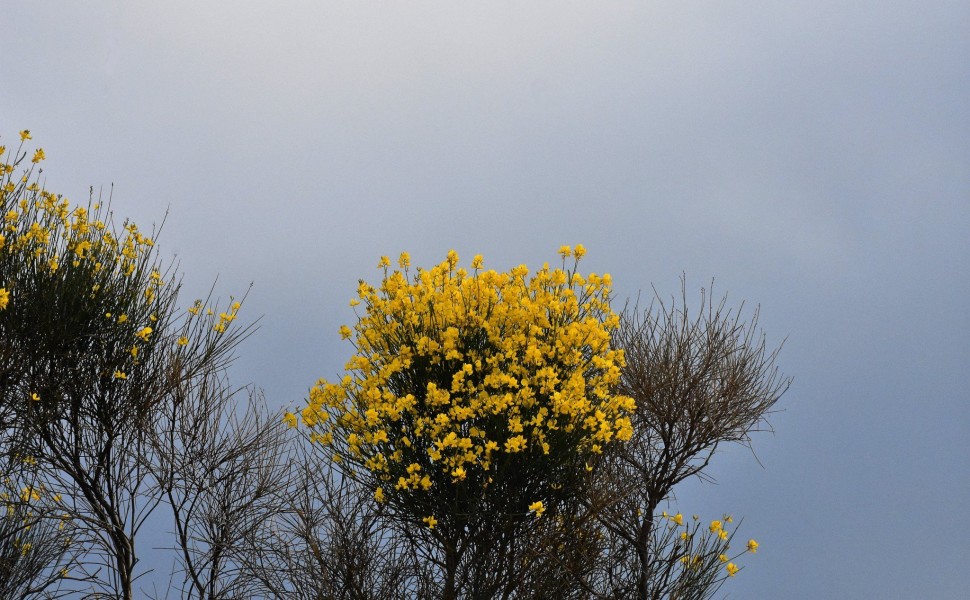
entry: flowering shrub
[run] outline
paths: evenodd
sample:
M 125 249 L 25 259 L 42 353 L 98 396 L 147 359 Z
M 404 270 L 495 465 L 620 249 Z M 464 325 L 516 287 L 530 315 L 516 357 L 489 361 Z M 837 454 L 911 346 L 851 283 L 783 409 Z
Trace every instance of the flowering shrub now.
M 354 328 L 341 327 L 341 336 L 353 339 L 357 351 L 346 365 L 347 373 L 340 382 L 319 381 L 311 390 L 308 405 L 299 413 L 285 416 L 292 426 L 302 423 L 348 474 L 367 483 L 377 499 L 428 528 L 463 528 L 477 514 L 539 516 L 569 492 L 571 478 L 608 445 L 631 438 L 632 399 L 614 393 L 624 355 L 611 347 L 611 334 L 619 319 L 610 309 L 610 275 L 580 275 L 575 269 L 586 250 L 562 247 L 563 267 L 552 269 L 547 265 L 530 276 L 525 264 L 504 272 L 484 270 L 481 255 L 473 259 L 470 272 L 458 266 L 459 256 L 452 250 L 446 260 L 428 270 L 419 269 L 410 280 L 410 258 L 405 252 L 399 259 L 400 270 L 391 271 L 388 257 L 380 259 L 384 277 L 378 289 L 361 281 L 353 305 L 364 307 Z M 573 256 L 575 263 L 567 270 L 565 260 Z
M 105 410 L 144 409 L 146 404 L 115 402 L 111 397 L 136 388 L 144 398 L 149 390 L 158 391 L 163 384 L 153 367 L 152 356 L 183 355 L 182 364 L 191 364 L 190 355 L 209 355 L 220 343 L 216 339 L 236 316 L 238 302 L 216 319 L 210 308 L 208 323 L 193 323 L 201 307 L 200 301 L 178 323 L 175 305 L 178 285 L 169 285 L 172 274 L 159 263 L 152 238 L 128 221 L 120 233 L 114 230 L 107 206 L 89 200 L 87 206 L 72 206 L 68 199 L 40 187 L 34 168 L 46 157 L 42 149 L 35 150 L 30 168 L 20 177 L 13 176 L 16 165 L 27 158 L 22 145 L 31 135 L 23 131 L 20 148 L 12 152 L 0 145 L 0 206 L 2 210 L 0 236 L 0 331 L 3 341 L 0 363 L 4 376 L 4 410 L 27 407 L 55 419 L 64 415 L 56 406 L 58 399 L 97 389 Z M 115 419 L 131 418 L 135 415 L 116 414 Z
M 98 584 L 123 597 L 130 597 L 136 561 L 133 537 L 159 499 L 150 497 L 149 472 L 163 407 L 183 400 L 191 381 L 202 373 L 218 368 L 242 333 L 230 325 L 236 318 L 239 302 L 223 312 L 199 300 L 184 313 L 176 308 L 179 287 L 171 270 L 161 265 L 152 239 L 131 222 L 115 229 L 109 208 L 91 199 L 86 206 L 72 205 L 67 198 L 44 189 L 39 182 L 39 164 L 46 158 L 42 148 L 31 153 L 23 147 L 31 135 L 23 130 L 16 150 L 0 149 L 0 458 L 28 456 L 32 464 L 24 472 L 37 479 L 40 486 L 60 494 L 93 559 L 113 573 Z M 24 173 L 13 175 L 20 164 L 26 164 Z

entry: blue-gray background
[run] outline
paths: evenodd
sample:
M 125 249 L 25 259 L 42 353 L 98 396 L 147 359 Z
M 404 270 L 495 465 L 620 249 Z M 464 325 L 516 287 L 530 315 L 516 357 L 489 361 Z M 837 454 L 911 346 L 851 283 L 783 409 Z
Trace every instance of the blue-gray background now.
M 711 519 L 726 511 L 745 518 L 740 536 L 758 538 L 762 548 L 723 590 L 733 598 L 964 598 L 970 543 L 965 524 L 970 498 L 970 408 L 967 403 L 970 315 L 970 3 L 917 1 L 422 2 L 203 2 L 172 0 L 164 2 L 6 2 L 0 17 L 0 134 L 9 146 L 23 127 L 47 150 L 47 187 L 82 202 L 89 187 L 114 187 L 114 211 L 147 227 L 169 214 L 159 242 L 163 255 L 179 257 L 188 301 L 206 292 L 214 277 L 222 297 L 253 287 L 242 316 L 263 316 L 260 330 L 242 346 L 234 377 L 261 385 L 274 405 L 298 404 L 317 377 L 337 375 L 351 349 L 335 332 L 353 317 L 347 303 L 360 276 L 375 281 L 378 256 L 409 250 L 417 265 L 432 265 L 453 247 L 466 259 L 479 252 L 494 269 L 553 260 L 560 244 L 586 244 L 585 270 L 612 272 L 620 299 L 655 286 L 662 295 L 676 294 L 683 271 L 693 297 L 715 277 L 715 288 L 762 307 L 762 324 L 772 344 L 789 337 L 778 362 L 796 381 L 771 420 L 776 433 L 754 436 L 758 461 L 744 448 L 726 448 L 709 467 L 719 484 L 688 484 L 675 508 Z M 146 544 L 164 544 L 161 529 Z

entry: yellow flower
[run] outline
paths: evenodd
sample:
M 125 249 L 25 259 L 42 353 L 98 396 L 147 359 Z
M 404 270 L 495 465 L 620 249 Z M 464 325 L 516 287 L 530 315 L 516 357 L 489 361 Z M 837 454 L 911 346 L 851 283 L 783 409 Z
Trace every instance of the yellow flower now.
M 345 325 L 341 325 L 339 329 L 339 333 L 342 339 L 348 339 L 352 336 L 352 331 L 349 327 Z
M 135 336 L 142 340 L 147 342 L 149 338 L 153 331 L 154 330 L 150 327 L 145 326 L 138 330 Z
M 722 563 L 724 562 L 728 562 L 729 559 L 727 555 L 725 554 L 720 554 L 718 558 Z
M 295 414 L 290 412 L 286 412 L 283 419 L 285 424 L 292 428 L 296 428 L 298 423 L 297 422 L 297 418 Z
M 423 519 L 424 522 L 428 525 L 429 529 L 433 530 L 438 522 L 437 519 L 433 516 L 428 516 Z
M 378 268 L 385 268 L 390 266 L 390 261 L 389 257 L 385 256 L 381 256 L 378 266 Z
M 31 394 L 31 400 L 35 401 L 39 401 L 40 400 L 40 396 L 35 392 Z
M 730 577 L 734 577 L 739 570 L 739 568 L 733 563 L 728 563 L 726 567 L 727 572 Z
M 25 129 L 25 130 L 20 131 L 20 140 L 23 141 L 27 140 L 32 139 L 32 137 L 30 133 L 30 131 Z
M 675 516 L 671 517 L 671 520 L 675 522 L 678 525 L 683 525 L 683 516 L 681 513 L 677 513 Z
M 515 453 L 520 452 L 526 448 L 527 442 L 524 436 L 518 435 L 506 441 L 504 447 L 506 452 L 511 453 Z
M 537 501 L 529 505 L 529 510 L 535 513 L 536 518 L 540 518 L 545 511 L 546 510 L 544 506 L 542 501 Z
M 476 269 L 480 269 L 484 267 L 483 258 L 481 254 L 474 256 L 471 264 L 472 268 Z
M 126 314 L 122 314 L 117 317 L 117 321 L 118 323 L 122 323 L 126 322 L 128 318 Z
M 558 251 L 558 252 L 564 259 L 569 257 L 572 255 L 572 251 L 571 247 L 567 245 L 562 245 Z
M 119 370 L 114 371 L 114 378 L 123 380 L 127 379 L 127 374 Z
M 38 148 L 35 152 L 32 158 L 32 162 L 36 164 L 45 159 L 45 154 L 43 148 Z
M 401 252 L 398 263 L 400 268 L 404 269 L 410 266 L 410 255 L 406 252 Z
M 188 345 L 189 341 L 187 337 L 185 336 L 180 336 L 177 341 L 178 346 L 184 346 Z
M 138 352 L 139 351 L 137 346 L 133 345 L 130 350 L 130 353 L 133 358 L 137 358 Z
M 585 248 L 582 244 L 577 244 L 572 252 L 577 260 L 582 258 L 587 252 Z
M 6 309 L 9 303 L 10 295 L 8 291 L 4 288 L 0 288 L 0 310 Z
M 750 539 L 747 544 L 747 549 L 752 553 L 756 553 L 759 546 L 759 544 L 754 539 Z
M 709 528 L 712 533 L 716 533 L 722 529 L 722 525 L 721 521 L 717 520 L 713 520 L 715 521 L 712 521 Z
M 374 496 L 375 500 L 379 503 L 384 503 L 386 499 L 382 488 L 378 487 L 375 491 Z

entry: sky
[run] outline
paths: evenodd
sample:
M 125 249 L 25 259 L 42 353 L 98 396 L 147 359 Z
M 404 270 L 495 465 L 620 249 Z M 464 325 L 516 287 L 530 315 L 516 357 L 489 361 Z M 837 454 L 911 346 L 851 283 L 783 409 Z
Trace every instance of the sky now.
M 241 346 L 232 377 L 261 386 L 273 406 L 298 406 L 317 378 L 337 376 L 353 349 L 336 332 L 355 318 L 348 304 L 360 277 L 376 283 L 378 257 L 409 251 L 416 265 L 432 266 L 454 248 L 466 261 L 480 252 L 491 269 L 555 262 L 560 244 L 585 244 L 584 271 L 611 272 L 618 301 L 641 294 L 676 295 L 682 273 L 694 300 L 710 283 L 734 305 L 758 306 L 769 345 L 785 344 L 777 363 L 795 381 L 770 418 L 774 432 L 754 435 L 752 449 L 725 447 L 708 467 L 717 484 L 689 482 L 678 492 L 676 509 L 714 519 L 725 511 L 744 518 L 740 535 L 762 545 L 721 593 L 731 598 L 964 598 L 970 540 L 962 526 L 970 500 L 970 269 L 970 4 L 962 0 L 639 2 L 224 1 L 110 2 L 6 2 L 0 26 L 0 137 L 9 145 L 24 128 L 46 152 L 46 187 L 81 203 L 92 189 L 112 192 L 114 212 L 146 228 L 165 222 L 157 243 L 163 257 L 179 261 L 186 304 L 213 285 L 222 298 L 250 291 L 240 318 L 259 319 L 259 330 Z

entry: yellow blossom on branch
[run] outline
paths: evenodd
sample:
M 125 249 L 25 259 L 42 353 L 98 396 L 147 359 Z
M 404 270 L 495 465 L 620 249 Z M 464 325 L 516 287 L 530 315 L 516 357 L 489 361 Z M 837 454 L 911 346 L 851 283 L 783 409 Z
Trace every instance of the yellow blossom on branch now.
M 27 486 L 22 489 L 21 498 L 24 502 L 35 501 L 40 500 L 41 496 L 37 489 L 30 486 Z

